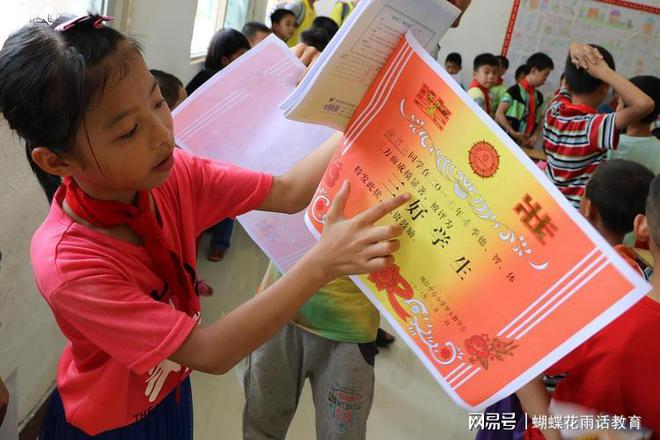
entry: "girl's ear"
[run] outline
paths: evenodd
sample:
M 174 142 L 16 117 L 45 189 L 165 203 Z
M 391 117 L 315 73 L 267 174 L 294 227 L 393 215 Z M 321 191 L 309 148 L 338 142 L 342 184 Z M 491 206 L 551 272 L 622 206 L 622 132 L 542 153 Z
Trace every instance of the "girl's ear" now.
M 584 217 L 592 223 L 596 220 L 596 212 L 594 208 L 593 204 L 590 199 L 585 196 L 583 196 L 580 202 L 580 208 L 579 210 Z
M 634 220 L 634 233 L 636 237 L 639 241 L 645 242 L 649 242 L 649 238 L 650 233 L 646 216 L 642 214 L 638 214 Z
M 31 152 L 31 157 L 35 164 L 37 165 L 46 172 L 53 175 L 64 177 L 72 175 L 77 170 L 80 168 L 77 162 L 72 158 L 68 156 L 60 155 L 45 147 L 36 147 Z
M 228 57 L 226 56 L 222 56 L 221 59 L 221 65 L 223 68 L 230 64 L 230 61 Z

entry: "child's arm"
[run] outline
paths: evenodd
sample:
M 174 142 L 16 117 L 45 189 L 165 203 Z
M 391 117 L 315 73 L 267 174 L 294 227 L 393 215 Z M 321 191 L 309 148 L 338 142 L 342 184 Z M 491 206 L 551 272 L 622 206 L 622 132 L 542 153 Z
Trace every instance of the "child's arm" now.
M 495 119 L 504 129 L 519 145 L 524 146 L 528 140 L 527 136 L 523 133 L 516 132 L 513 128 L 509 122 L 506 117 L 506 112 L 510 105 L 508 102 L 501 102 L 496 111 L 496 115 Z
M 257 209 L 264 211 L 295 213 L 305 209 L 309 204 L 327 167 L 341 140 L 342 134 L 338 132 L 330 138 L 322 145 L 292 167 L 287 173 L 281 176 L 275 177 L 271 190 L 265 200 Z
M 645 94 L 632 83 L 609 67 L 604 61 L 598 63 L 589 67 L 587 71 L 593 76 L 612 86 L 615 92 L 619 94 L 628 106 L 615 112 L 615 127 L 620 130 L 625 128 L 632 123 L 636 122 L 653 110 L 654 106 L 653 100 Z
M 531 381 L 516 392 L 517 395 L 520 400 L 523 410 L 530 416 L 549 416 L 549 410 L 550 398 L 542 379 L 542 375 Z M 551 429 L 546 430 L 541 430 L 546 440 L 561 440 L 560 434 L 557 430 Z
M 533 134 L 529 138 L 527 144 L 530 148 L 533 148 L 536 143 L 541 135 L 542 129 L 542 125 L 540 122 L 536 127 Z
M 196 326 L 184 342 L 168 359 L 194 369 L 214 374 L 224 374 L 251 352 L 260 346 L 275 334 L 319 288 L 333 279 L 350 274 L 366 273 L 381 270 L 393 263 L 394 259 L 392 255 L 399 247 L 398 241 L 393 239 L 403 231 L 397 226 L 373 226 L 375 222 L 407 201 L 410 195 L 393 198 L 347 220 L 343 218 L 343 208 L 349 192 L 346 182 L 331 206 L 321 239 L 299 262 L 280 279 L 250 300 L 207 327 Z
M 2 424 L 8 407 L 9 399 L 9 393 L 2 379 L 0 379 L 0 427 Z
M 587 49 L 582 48 L 578 45 L 573 44 L 571 47 L 571 56 L 575 64 L 586 69 L 589 74 L 595 78 L 599 79 L 612 87 L 628 106 L 625 108 L 616 112 L 615 121 L 615 125 L 617 129 L 622 130 L 632 123 L 637 121 L 652 111 L 654 107 L 654 101 L 628 80 L 610 68 L 602 58 L 598 59 L 594 59 L 593 55 L 586 57 L 575 56 L 572 54 L 588 53 Z

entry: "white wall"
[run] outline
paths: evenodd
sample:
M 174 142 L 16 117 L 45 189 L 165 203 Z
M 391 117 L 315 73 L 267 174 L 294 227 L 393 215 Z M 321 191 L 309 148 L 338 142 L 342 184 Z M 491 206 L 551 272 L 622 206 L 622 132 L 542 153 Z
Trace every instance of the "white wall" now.
M 314 5 L 316 11 L 318 16 L 328 16 L 334 5 L 336 0 L 317 0 Z
M 29 257 L 30 237 L 47 214 L 48 206 L 45 196 L 28 166 L 22 146 L 11 133 L 6 122 L 0 117 L 0 250 L 2 257 L 0 264 L 0 377 L 5 378 L 16 369 L 18 392 L 10 397 L 18 402 L 18 421 L 23 420 L 42 400 L 55 380 L 56 364 L 64 344 L 64 339 L 60 334 L 49 309 L 35 287 Z M 14 419 L 5 423 L 17 423 Z
M 184 1 L 176 0 L 118 0 L 110 3 L 109 14 L 117 18 L 116 23 L 122 21 L 122 13 L 126 3 L 130 4 L 130 15 L 128 19 L 128 33 L 137 37 L 144 47 L 145 59 L 149 68 L 158 69 L 174 74 L 185 84 L 192 78 L 199 69 L 199 63 L 191 63 L 190 56 L 190 51 L 197 0 Z
M 447 53 L 456 52 L 461 54 L 463 61 L 463 67 L 460 78 L 462 83 L 467 85 L 472 80 L 472 64 L 475 56 L 484 52 L 488 52 L 500 55 L 513 3 L 513 0 L 473 0 L 471 5 L 463 16 L 459 27 L 450 29 L 440 42 L 441 48 L 437 59 L 443 63 Z M 518 66 L 510 66 L 510 69 L 514 69 Z

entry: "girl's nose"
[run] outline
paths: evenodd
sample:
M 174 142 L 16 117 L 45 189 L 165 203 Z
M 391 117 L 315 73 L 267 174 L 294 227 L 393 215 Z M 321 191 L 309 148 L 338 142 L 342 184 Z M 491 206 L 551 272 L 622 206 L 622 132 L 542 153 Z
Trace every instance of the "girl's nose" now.
M 173 148 L 172 140 L 171 123 L 171 118 L 169 124 L 156 115 L 154 115 L 152 127 L 152 134 L 153 140 L 151 144 L 156 149 L 161 149 L 165 146 L 171 149 Z

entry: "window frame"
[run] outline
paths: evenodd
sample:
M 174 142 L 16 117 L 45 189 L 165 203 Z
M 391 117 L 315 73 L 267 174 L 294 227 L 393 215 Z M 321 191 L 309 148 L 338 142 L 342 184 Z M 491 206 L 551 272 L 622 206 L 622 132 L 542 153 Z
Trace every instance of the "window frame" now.
M 215 32 L 223 27 L 226 18 L 227 6 L 229 0 L 217 0 L 217 10 L 214 24 L 213 28 Z M 192 52 L 192 47 L 190 50 L 190 60 L 192 64 L 203 62 L 206 56 L 206 49 L 202 52 Z M 194 28 L 196 24 L 196 20 L 193 20 L 193 36 L 194 34 Z

